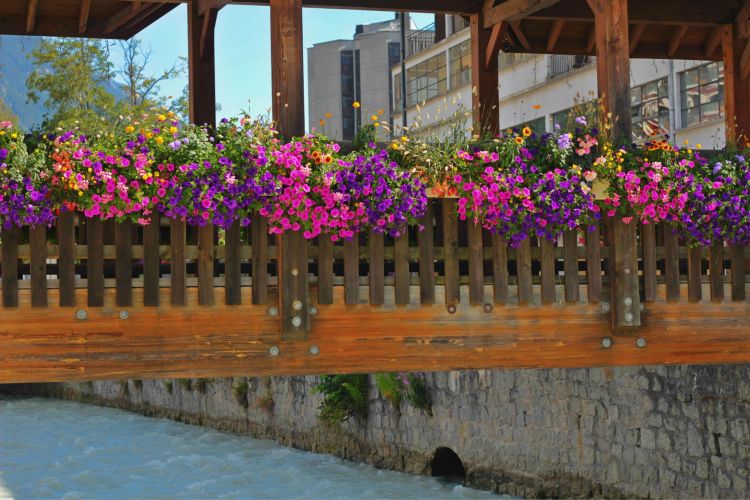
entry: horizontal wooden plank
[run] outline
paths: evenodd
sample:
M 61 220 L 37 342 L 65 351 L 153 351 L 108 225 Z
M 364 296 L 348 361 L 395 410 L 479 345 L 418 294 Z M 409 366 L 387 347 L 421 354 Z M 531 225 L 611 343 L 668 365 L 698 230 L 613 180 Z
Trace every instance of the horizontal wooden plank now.
M 646 339 L 646 348 L 637 348 L 634 336 L 616 336 L 610 349 L 602 348 L 601 339 L 609 335 L 608 314 L 601 307 L 573 304 L 542 307 L 497 307 L 488 312 L 481 307 L 472 307 L 462 300 L 451 315 L 445 305 L 418 306 L 418 287 L 412 287 L 412 306 L 343 305 L 343 288 L 336 287 L 334 305 L 321 305 L 306 341 L 280 341 L 276 318 L 268 314 L 268 307 L 248 305 L 250 289 L 243 289 L 243 306 L 224 306 L 223 290 L 217 290 L 217 306 L 197 307 L 197 289 L 188 289 L 186 308 L 136 306 L 129 309 L 129 319 L 119 319 L 113 290 L 105 291 L 103 308 L 88 309 L 88 320 L 76 321 L 74 310 L 53 306 L 46 309 L 31 309 L 29 293 L 20 291 L 20 308 L 4 311 L 0 328 L 0 383 L 106 379 L 111 378 L 166 378 L 371 372 L 376 371 L 418 371 L 493 368 L 535 368 L 750 362 L 750 311 L 745 303 L 666 303 L 660 300 L 649 306 L 638 336 Z M 142 304 L 141 290 L 134 290 L 134 304 Z M 50 304 L 57 304 L 56 290 L 51 292 Z M 310 355 L 311 345 L 319 347 L 319 355 Z M 269 354 L 272 346 L 280 348 L 277 357 Z M 170 303 L 164 289 L 161 304 Z

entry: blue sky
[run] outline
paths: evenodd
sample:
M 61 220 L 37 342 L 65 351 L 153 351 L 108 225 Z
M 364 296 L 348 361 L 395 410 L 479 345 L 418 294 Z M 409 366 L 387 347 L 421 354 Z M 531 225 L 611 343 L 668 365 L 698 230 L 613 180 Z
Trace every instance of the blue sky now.
M 238 114 L 242 110 L 248 110 L 253 114 L 262 114 L 270 108 L 271 102 L 270 31 L 269 8 L 246 5 L 229 5 L 219 12 L 216 28 L 216 98 L 221 107 L 220 116 L 230 116 Z M 303 9 L 303 44 L 305 49 L 316 43 L 341 38 L 352 38 L 356 25 L 391 19 L 395 14 L 391 12 L 320 9 Z M 173 64 L 178 56 L 187 56 L 187 30 L 186 7 L 181 5 L 137 35 L 152 52 L 152 72 L 157 73 Z M 185 78 L 162 84 L 162 94 L 178 96 L 187 81 Z M 425 14 L 412 15 L 413 22 L 420 28 L 434 21 L 434 16 Z

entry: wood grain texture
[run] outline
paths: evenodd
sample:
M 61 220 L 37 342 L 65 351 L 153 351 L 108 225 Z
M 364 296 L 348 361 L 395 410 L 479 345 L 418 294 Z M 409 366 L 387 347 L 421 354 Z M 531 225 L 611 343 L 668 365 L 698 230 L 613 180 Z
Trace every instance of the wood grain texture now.
M 594 230 L 587 231 L 585 236 L 586 256 L 587 297 L 589 303 L 595 304 L 601 302 L 602 292 L 602 264 L 601 241 L 600 230 L 598 226 Z
M 518 302 L 522 305 L 530 305 L 532 298 L 532 288 L 533 284 L 532 277 L 532 265 L 530 240 L 527 238 L 521 242 L 519 246 L 516 250 L 517 260 L 516 258 L 518 289 Z
M 556 368 L 750 362 L 750 311 L 744 303 L 667 304 L 660 300 L 650 305 L 639 335 L 647 340 L 647 348 L 638 349 L 632 336 L 615 337 L 612 349 L 602 349 L 600 340 L 609 334 L 609 316 L 596 306 L 582 304 L 546 307 L 505 306 L 488 313 L 468 305 L 457 305 L 455 314 L 450 314 L 441 306 L 376 307 L 343 305 L 343 287 L 336 287 L 333 306 L 321 306 L 306 342 L 278 340 L 277 319 L 268 315 L 265 306 L 225 306 L 221 289 L 217 289 L 217 307 L 197 307 L 197 289 L 188 289 L 186 309 L 166 306 L 155 308 L 133 307 L 127 320 L 118 319 L 113 290 L 106 290 L 104 307 L 89 311 L 88 321 L 76 321 L 72 310 L 55 306 L 44 309 L 31 308 L 28 291 L 21 290 L 21 308 L 4 310 L 0 330 L 0 383 L 136 378 L 173 378 L 351 373 L 369 373 L 379 371 L 442 371 L 456 369 L 513 368 Z M 319 356 L 309 356 L 309 344 L 320 346 Z M 280 356 L 269 356 L 269 348 L 279 346 Z M 134 290 L 135 304 L 143 303 L 138 290 Z M 57 302 L 54 289 L 50 293 L 52 305 Z
M 614 254 L 614 280 L 612 292 L 612 326 L 615 331 L 622 328 L 632 329 L 641 325 L 641 317 L 638 272 L 637 229 L 635 224 L 627 224 L 618 218 L 614 222 L 614 233 L 612 253 Z
M 252 304 L 266 304 L 268 297 L 268 265 L 269 257 L 267 220 L 261 216 L 256 214 L 251 221 L 252 268 Z
M 494 303 L 499 305 L 508 303 L 508 244 L 506 240 L 494 232 L 492 235 L 492 251 L 493 275 Z
M 227 305 L 241 305 L 241 227 L 239 221 L 235 221 L 226 231 L 225 236 L 225 300 Z
M 700 302 L 702 295 L 701 272 L 701 256 L 702 250 L 699 248 L 688 248 L 688 302 Z
M 344 240 L 344 277 L 345 299 L 345 304 L 357 304 L 359 301 L 359 255 L 358 234 L 355 234 L 350 240 Z
M 144 306 L 155 307 L 159 305 L 160 254 L 159 249 L 160 232 L 159 215 L 154 213 L 151 223 L 143 227 L 143 273 L 144 285 L 143 300 Z
M 170 270 L 171 274 L 170 285 L 170 302 L 172 306 L 184 306 L 186 302 L 186 227 L 185 221 L 170 220 Z
M 409 264 L 409 236 L 408 229 L 404 228 L 403 233 L 399 236 L 394 238 L 394 253 L 395 275 L 395 301 L 397 305 L 408 305 L 410 301 L 410 287 Z
M 456 203 L 456 199 L 444 199 L 442 208 L 443 222 L 443 234 L 445 297 L 445 301 L 446 305 L 454 305 L 459 302 L 460 298 L 459 291 L 459 267 L 458 244 L 458 219 Z
M 133 259 L 132 244 L 132 223 L 126 222 L 115 224 L 115 241 L 116 251 L 115 268 L 116 290 L 116 303 L 118 307 L 128 307 L 132 306 L 132 266 Z
M 57 222 L 58 256 L 59 304 L 62 307 L 74 307 L 76 303 L 75 274 L 75 256 L 76 252 L 75 233 L 75 214 L 70 211 L 62 211 L 58 217 Z
M 333 243 L 328 235 L 320 234 L 317 239 L 317 249 L 318 253 L 317 257 L 318 267 L 318 303 L 323 304 L 333 304 L 333 293 L 334 271 L 333 266 L 334 260 Z
M 87 286 L 87 303 L 89 307 L 103 307 L 104 266 L 103 251 L 103 225 L 101 220 L 95 217 L 87 220 L 86 228 L 87 236 L 87 257 L 86 264 Z
M 579 287 L 578 264 L 577 252 L 578 246 L 578 234 L 576 230 L 566 230 L 563 235 L 564 259 L 564 271 L 565 279 L 564 283 L 565 302 L 579 302 Z
M 287 340 L 302 340 L 306 338 L 310 327 L 309 310 L 310 304 L 309 297 L 307 241 L 301 231 L 285 232 L 279 237 L 280 245 L 280 253 L 279 298 L 281 323 L 280 328 L 281 338 Z
M 369 251 L 369 275 L 368 279 L 369 283 L 369 300 L 371 305 L 382 305 L 385 301 L 385 296 L 384 277 L 385 273 L 384 266 L 384 236 L 382 232 L 378 232 L 371 230 L 369 234 L 369 239 L 368 243 Z
M 434 219 L 433 200 L 428 200 L 426 211 L 420 220 L 420 224 L 423 228 L 418 235 L 419 257 L 420 304 L 430 305 L 435 303 L 435 264 L 434 241 L 434 229 L 435 231 Z
M 678 239 L 676 234 L 669 225 L 663 224 L 664 253 L 665 257 L 665 278 L 667 290 L 667 300 L 673 302 L 680 301 L 679 270 L 679 262 Z
M 29 238 L 31 249 L 30 271 L 31 277 L 31 301 L 32 307 L 46 307 L 48 302 L 47 297 L 47 229 L 45 225 L 35 226 L 29 228 Z
M 744 301 L 746 297 L 745 286 L 745 248 L 740 246 L 733 246 L 731 249 L 731 270 L 732 290 L 731 295 L 733 301 Z
M 724 294 L 723 277 L 724 271 L 723 267 L 724 261 L 723 257 L 724 253 L 724 245 L 723 242 L 714 243 L 710 248 L 709 253 L 709 271 L 710 297 L 713 302 L 721 302 L 724 298 Z
M 215 301 L 214 286 L 214 227 L 212 223 L 198 228 L 198 257 L 197 264 L 199 295 L 199 305 L 208 306 L 214 305 Z
M 541 296 L 542 304 L 548 305 L 552 304 L 556 301 L 555 278 L 555 266 L 554 243 L 542 237 L 539 241 L 541 253 Z
M 484 276 L 483 237 L 483 229 L 481 224 L 475 224 L 470 220 L 467 225 L 469 253 L 469 301 L 471 305 L 480 305 L 484 303 Z
M 653 224 L 641 224 L 641 231 L 642 253 L 644 289 L 644 298 L 645 302 L 653 302 L 656 297 L 656 274 L 657 270 L 656 263 L 656 226 Z

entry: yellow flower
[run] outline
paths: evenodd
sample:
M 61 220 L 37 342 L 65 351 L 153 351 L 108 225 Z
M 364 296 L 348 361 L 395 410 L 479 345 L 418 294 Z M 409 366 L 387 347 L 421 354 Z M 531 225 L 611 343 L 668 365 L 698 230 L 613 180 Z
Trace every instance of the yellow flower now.
M 160 145 L 163 144 L 164 140 L 163 137 L 159 136 L 157 136 L 155 140 L 156 143 Z
M 356 109 L 361 107 L 360 103 L 358 101 L 354 101 L 356 102 L 353 102 L 352 107 Z
M 131 133 L 135 131 L 134 127 L 129 125 L 129 126 L 126 127 L 125 130 L 126 133 Z
M 332 113 L 328 112 L 325 114 L 325 118 L 330 119 L 333 117 Z
M 524 140 L 522 137 L 518 136 L 515 137 L 515 142 L 519 145 L 523 144 Z
M 149 139 L 153 138 L 153 134 L 152 132 L 148 132 L 146 135 L 147 138 Z
M 172 133 L 176 133 L 178 129 L 176 128 L 178 127 L 172 126 L 171 126 L 169 130 Z
M 18 137 L 16 133 L 12 133 L 11 136 L 12 139 L 16 139 Z
M 379 117 L 378 116 L 373 114 L 371 117 L 371 120 L 374 121 L 378 121 Z
M 701 149 L 702 147 L 703 146 L 699 143 L 694 146 L 698 149 Z
M 165 121 L 166 119 L 165 115 L 161 114 L 160 113 L 157 117 L 158 121 Z
M 527 127 L 524 127 L 522 131 L 524 137 L 526 137 L 530 136 L 532 132 L 531 128 Z
M 398 143 L 394 142 L 392 145 L 392 149 L 394 150 L 398 150 L 400 146 L 399 145 Z
M 404 135 L 405 136 L 401 136 L 401 141 L 404 142 L 408 142 L 409 140 L 408 136 Z
M 5 131 L 0 130 L 0 136 L 5 135 Z
M 373 124 L 375 127 L 379 127 L 380 125 L 380 123 L 376 122 Z

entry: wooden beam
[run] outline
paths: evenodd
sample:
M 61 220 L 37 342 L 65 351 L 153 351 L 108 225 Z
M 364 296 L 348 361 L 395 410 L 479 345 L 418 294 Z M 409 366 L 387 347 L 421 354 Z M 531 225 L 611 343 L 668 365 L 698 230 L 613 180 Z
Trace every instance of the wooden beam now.
M 740 79 L 744 81 L 748 79 L 748 74 L 750 74 L 750 43 L 747 43 L 742 51 L 739 62 Z
M 36 20 L 37 0 L 28 0 L 27 12 L 26 27 L 26 33 L 30 34 L 34 32 Z
M 215 18 L 206 20 L 206 16 L 197 16 L 197 2 L 191 1 L 188 5 L 188 49 L 189 79 L 189 102 L 190 118 L 193 123 L 214 126 L 216 113 L 215 94 L 214 32 Z
M 158 11 L 162 8 L 162 4 L 149 2 L 141 4 L 140 8 L 133 10 L 131 6 L 122 9 L 104 23 L 103 34 L 108 35 L 118 31 L 125 30 L 130 26 L 137 23 Z
M 510 24 L 511 28 L 516 36 L 520 44 L 524 50 L 529 51 L 531 47 L 521 27 L 521 21 L 511 21 Z
M 591 54 L 594 50 L 596 43 L 596 28 L 595 24 L 593 24 L 590 31 L 587 39 L 586 48 L 586 54 Z
M 555 20 L 553 22 L 548 35 L 547 46 L 547 51 L 552 51 L 554 48 L 565 24 L 565 20 Z
M 230 0 L 198 0 L 198 15 L 202 16 L 206 13 L 211 10 L 219 10 L 230 3 Z
M 91 4 L 91 0 L 81 0 L 79 12 L 78 30 L 79 34 L 85 34 L 87 30 L 88 26 L 88 22 Z
M 637 47 L 641 37 L 646 27 L 645 23 L 639 23 L 634 25 L 632 31 L 630 35 L 629 48 L 629 53 L 632 57 L 632 55 Z
M 498 77 L 498 54 L 500 46 L 498 42 L 492 43 L 492 34 L 494 30 L 484 28 L 482 12 L 470 16 L 472 73 L 472 123 L 474 135 L 482 137 L 496 137 L 499 132 L 499 100 Z
M 280 134 L 287 138 L 303 135 L 305 130 L 304 109 L 304 84 L 302 34 L 302 7 L 301 0 L 271 0 L 271 50 L 272 72 L 272 112 Z
M 680 45 L 688 29 L 688 25 L 683 25 L 675 28 L 671 37 L 670 40 L 667 52 L 667 55 L 669 58 L 673 57 Z
M 508 27 L 508 23 L 500 23 L 493 26 L 491 32 L 487 46 L 485 50 L 485 68 L 491 67 L 493 63 L 493 59 L 497 59 L 502 43 L 504 37 Z
M 483 28 L 490 28 L 494 25 L 504 21 L 516 21 L 536 12 L 555 4 L 560 0 L 506 0 L 496 6 L 487 9 L 486 6 L 482 12 L 483 16 Z
M 721 43 L 722 38 L 722 34 L 725 28 L 722 26 L 714 28 L 709 37 L 706 44 L 704 53 L 706 58 L 711 58 Z

